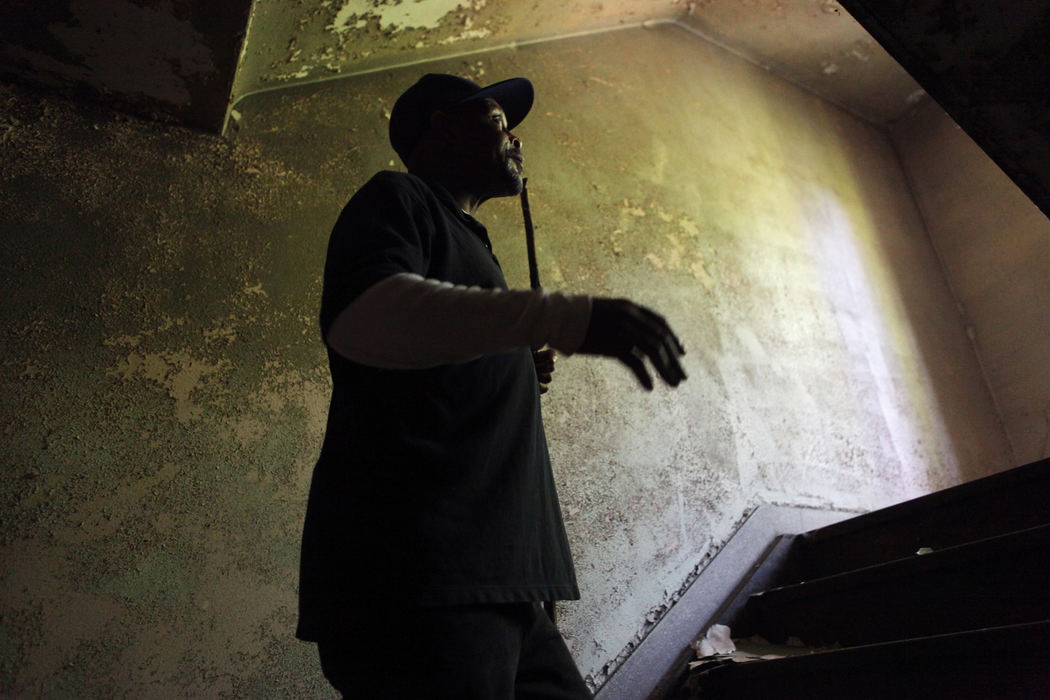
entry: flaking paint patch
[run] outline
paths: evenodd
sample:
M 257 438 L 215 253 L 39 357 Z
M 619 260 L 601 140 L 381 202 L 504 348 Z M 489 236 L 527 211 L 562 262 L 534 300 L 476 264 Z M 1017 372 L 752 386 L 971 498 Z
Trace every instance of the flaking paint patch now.
M 10 125 L 0 142 L 0 217 L 9 235 L 0 277 L 8 304 L 3 332 L 6 356 L 0 367 L 4 472 L 0 488 L 10 516 L 0 536 L 0 559 L 12 564 L 1 581 L 0 651 L 9 663 L 0 674 L 0 696 L 74 697 L 86 687 L 98 697 L 263 696 L 279 691 L 288 696 L 324 697 L 326 686 L 305 646 L 292 641 L 298 535 L 310 472 L 320 442 L 330 386 L 315 328 L 324 233 L 344 201 L 348 154 L 339 138 L 282 151 L 294 161 L 307 152 L 311 166 L 294 166 L 265 145 L 232 144 L 195 132 L 114 116 L 95 108 L 0 85 L 0 122 Z M 300 185 L 324 177 L 324 187 Z M 299 208 L 308 197 L 312 214 Z
M 353 29 L 360 29 L 366 26 L 368 19 L 377 19 L 382 29 L 386 31 L 397 32 L 407 28 L 416 29 L 433 29 L 438 27 L 445 16 L 465 6 L 475 11 L 485 6 L 487 0 L 418 0 L 414 2 L 394 2 L 367 0 L 346 0 L 339 9 L 333 22 L 327 29 L 340 33 Z
M 204 408 L 193 403 L 192 394 L 205 377 L 219 372 L 230 365 L 225 359 L 214 363 L 195 357 L 186 351 L 166 352 L 157 353 L 131 353 L 116 367 L 109 370 L 109 374 L 125 381 L 136 379 L 145 380 L 160 387 L 174 402 L 175 415 L 179 421 L 185 423 L 200 417 Z
M 706 261 L 701 249 L 701 235 L 700 228 L 694 220 L 684 215 L 677 216 L 658 205 L 651 205 L 656 218 L 662 223 L 657 226 L 663 229 L 663 236 L 648 238 L 645 245 L 649 249 L 642 258 L 658 272 L 673 272 L 684 271 L 703 284 L 704 288 L 710 292 L 715 286 L 715 280 L 708 270 Z M 620 218 L 621 228 L 613 232 L 615 237 L 631 227 L 632 220 L 641 219 L 647 216 L 647 211 L 641 206 L 633 206 L 628 200 L 624 200 Z M 615 256 L 622 256 L 624 252 L 622 244 L 614 238 L 612 249 Z

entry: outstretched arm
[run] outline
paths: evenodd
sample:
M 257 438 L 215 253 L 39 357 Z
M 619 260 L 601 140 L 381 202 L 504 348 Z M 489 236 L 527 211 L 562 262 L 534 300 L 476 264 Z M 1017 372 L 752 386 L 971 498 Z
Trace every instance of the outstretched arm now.
M 541 290 L 501 290 L 462 286 L 426 279 L 410 272 L 393 275 L 370 287 L 336 317 L 325 340 L 337 353 L 362 364 L 387 369 L 418 369 L 466 361 L 514 347 L 540 347 L 546 344 L 567 356 L 575 353 L 615 357 L 628 367 L 647 390 L 653 389 L 653 380 L 647 368 L 646 359 L 666 383 L 674 387 L 687 377 L 678 359 L 686 351 L 663 317 L 644 307 L 624 299 L 591 298 L 587 296 L 545 292 Z
M 546 343 L 567 355 L 573 353 L 583 340 L 590 313 L 590 297 L 532 290 L 504 290 L 469 287 L 424 278 L 413 273 L 401 273 L 389 277 L 370 287 L 336 317 L 325 340 L 337 353 L 362 364 L 387 369 L 419 369 L 468 361 L 483 355 L 523 346 L 538 348 Z

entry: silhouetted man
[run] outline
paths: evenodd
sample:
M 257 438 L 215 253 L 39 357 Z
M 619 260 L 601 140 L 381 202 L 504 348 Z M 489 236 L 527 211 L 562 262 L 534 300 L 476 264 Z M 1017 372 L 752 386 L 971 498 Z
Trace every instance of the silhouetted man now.
M 612 356 L 627 364 L 645 388 L 653 388 L 646 362 L 672 387 L 684 379 L 681 344 L 661 317 L 628 301 L 528 290 L 508 290 L 485 227 L 473 217 L 484 200 L 521 193 L 524 162 L 521 141 L 510 132 L 533 106 L 533 85 L 520 77 L 484 87 L 454 75 L 425 75 L 397 100 L 390 117 L 390 140 L 409 173 L 379 172 L 353 196 L 338 219 L 329 241 L 320 320 L 334 383 L 327 428 L 311 487 L 302 546 L 298 637 L 318 643 L 323 672 L 346 696 L 372 698 L 583 698 L 591 696 L 565 644 L 540 603 L 579 598 L 579 593 L 550 466 L 540 409 L 540 384 L 550 380 L 554 356 L 530 351 L 545 344 L 562 352 Z

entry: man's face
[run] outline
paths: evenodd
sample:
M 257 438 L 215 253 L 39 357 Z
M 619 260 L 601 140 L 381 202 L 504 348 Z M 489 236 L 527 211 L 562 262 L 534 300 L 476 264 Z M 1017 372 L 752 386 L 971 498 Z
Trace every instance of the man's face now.
M 451 117 L 455 137 L 453 161 L 462 175 L 474 182 L 489 197 L 516 195 L 521 192 L 524 161 L 521 141 L 508 130 L 506 118 L 500 105 L 493 99 L 484 99 L 466 103 L 448 111 L 447 115 Z

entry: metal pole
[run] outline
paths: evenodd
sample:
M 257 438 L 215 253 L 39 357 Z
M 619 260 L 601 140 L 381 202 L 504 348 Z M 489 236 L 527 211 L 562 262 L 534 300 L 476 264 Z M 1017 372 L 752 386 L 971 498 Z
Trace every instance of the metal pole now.
M 527 178 L 522 178 L 522 189 L 520 195 L 525 228 L 530 282 L 531 289 L 540 289 L 540 284 L 536 256 L 534 235 L 534 231 L 528 197 L 527 186 Z
M 534 231 L 528 197 L 527 186 L 527 178 L 523 178 L 520 196 L 525 229 L 530 283 L 531 289 L 539 289 L 540 285 L 535 246 Z M 543 601 L 543 608 L 553 624 L 557 625 L 555 600 Z

